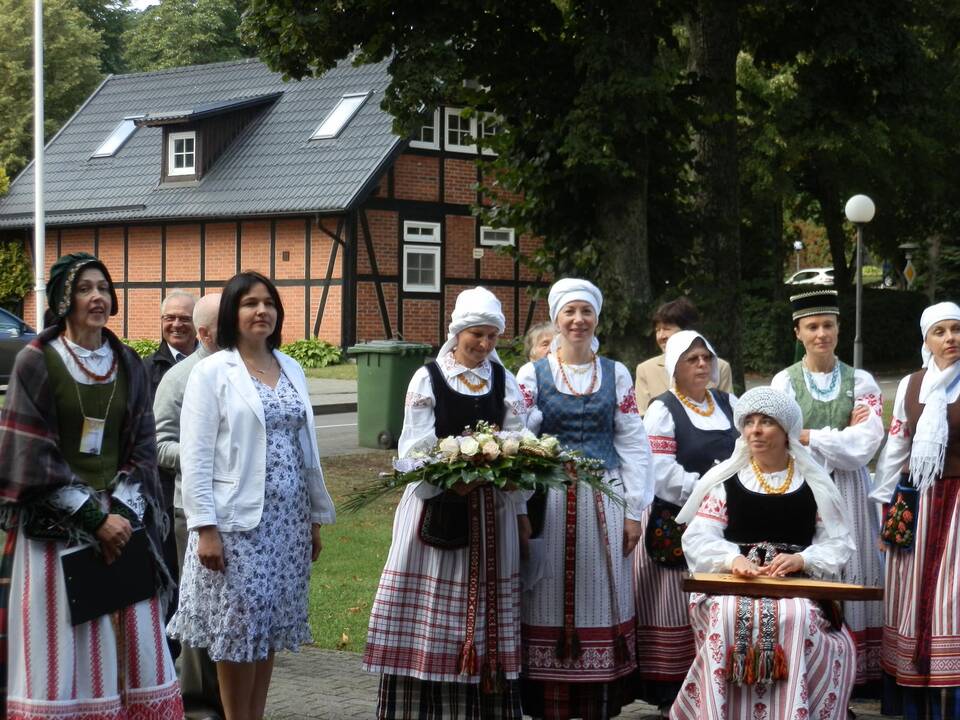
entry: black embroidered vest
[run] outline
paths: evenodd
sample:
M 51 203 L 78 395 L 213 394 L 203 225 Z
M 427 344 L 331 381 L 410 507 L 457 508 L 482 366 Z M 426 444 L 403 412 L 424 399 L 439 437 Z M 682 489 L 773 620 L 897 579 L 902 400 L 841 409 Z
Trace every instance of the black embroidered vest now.
M 735 474 L 725 482 L 727 513 L 728 523 L 723 535 L 727 540 L 742 545 L 766 542 L 777 544 L 794 545 L 806 548 L 812 543 L 816 526 L 817 507 L 813 492 L 805 482 L 798 490 L 780 495 L 775 495 L 751 491 L 744 487 Z
M 472 428 L 481 420 L 502 427 L 505 414 L 504 402 L 505 392 L 505 369 L 499 363 L 491 362 L 492 371 L 492 387 L 486 394 L 473 396 L 460 393 L 450 388 L 436 362 L 426 364 L 431 379 L 435 401 L 434 411 L 435 419 L 435 432 L 438 438 L 461 434 L 465 428 Z

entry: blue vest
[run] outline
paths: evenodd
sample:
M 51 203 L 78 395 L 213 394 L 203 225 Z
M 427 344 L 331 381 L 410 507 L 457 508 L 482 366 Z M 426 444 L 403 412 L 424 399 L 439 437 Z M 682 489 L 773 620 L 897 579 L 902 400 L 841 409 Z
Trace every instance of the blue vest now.
M 538 395 L 536 404 L 544 416 L 540 432 L 556 436 L 563 446 L 602 461 L 606 470 L 613 470 L 619 467 L 619 458 L 614 447 L 614 424 L 617 405 L 615 367 L 614 362 L 605 358 L 599 358 L 602 380 L 597 391 L 584 397 L 561 393 L 555 386 L 548 359 L 544 358 L 535 362 Z

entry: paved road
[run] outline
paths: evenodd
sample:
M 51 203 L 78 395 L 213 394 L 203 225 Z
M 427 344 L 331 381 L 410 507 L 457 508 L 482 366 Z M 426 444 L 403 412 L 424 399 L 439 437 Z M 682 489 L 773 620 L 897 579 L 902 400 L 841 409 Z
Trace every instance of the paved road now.
M 360 671 L 360 655 L 353 653 L 306 648 L 298 654 L 282 653 L 277 656 L 274 673 L 267 704 L 266 716 L 268 720 L 370 720 L 375 717 L 377 686 L 377 678 Z M 624 720 L 640 720 L 646 718 L 659 718 L 654 707 L 638 702 L 628 706 L 620 716 Z M 852 704 L 858 720 L 882 720 L 877 703 L 858 703 Z

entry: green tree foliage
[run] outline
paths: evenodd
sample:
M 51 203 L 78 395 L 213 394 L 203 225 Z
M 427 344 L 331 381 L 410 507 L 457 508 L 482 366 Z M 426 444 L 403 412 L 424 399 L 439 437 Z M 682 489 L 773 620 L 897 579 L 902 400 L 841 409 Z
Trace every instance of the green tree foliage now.
M 390 59 L 391 82 L 384 105 L 397 119 L 397 131 L 408 135 L 417 124 L 419 109 L 451 104 L 499 114 L 501 132 L 490 142 L 498 157 L 484 164 L 487 203 L 480 211 L 487 221 L 537 233 L 547 240 L 535 262 L 542 271 L 553 274 L 584 273 L 597 281 L 607 295 L 603 316 L 605 340 L 627 356 L 637 356 L 640 337 L 632 328 L 645 321 L 645 311 L 653 297 L 649 260 L 650 227 L 669 227 L 676 206 L 669 199 L 681 181 L 686 142 L 676 152 L 669 148 L 686 135 L 682 76 L 676 73 L 674 24 L 679 18 L 676 3 L 625 3 L 618 0 L 523 0 L 494 0 L 481 5 L 463 0 L 441 3 L 383 3 L 360 0 L 316 4 L 306 13 L 295 3 L 278 0 L 252 0 L 244 26 L 268 64 L 294 78 L 322 73 L 350 54 L 359 63 Z
M 146 71 L 231 60 L 251 56 L 254 52 L 240 40 L 239 27 L 244 4 L 241 0 L 162 0 L 159 4 L 149 7 L 137 16 L 123 36 L 125 62 L 130 71 Z
M 22 244 L 17 241 L 0 243 L 0 305 L 7 305 L 19 303 L 32 288 L 33 278 L 31 264 Z
M 100 67 L 103 74 L 116 74 L 125 72 L 125 64 L 123 58 L 123 33 L 129 28 L 132 14 L 129 8 L 129 0 L 77 0 L 78 7 L 89 18 L 93 28 L 100 32 L 103 43 L 103 48 L 100 54 Z
M 101 78 L 99 58 L 103 45 L 99 34 L 73 0 L 44 0 L 45 51 L 44 55 L 45 105 L 45 136 L 48 140 L 63 124 L 96 86 Z M 0 0 L 0 23 L 5 27 L 0 43 L 0 162 L 9 177 L 15 176 L 33 155 L 32 148 L 33 100 L 32 37 L 33 15 L 30 0 Z

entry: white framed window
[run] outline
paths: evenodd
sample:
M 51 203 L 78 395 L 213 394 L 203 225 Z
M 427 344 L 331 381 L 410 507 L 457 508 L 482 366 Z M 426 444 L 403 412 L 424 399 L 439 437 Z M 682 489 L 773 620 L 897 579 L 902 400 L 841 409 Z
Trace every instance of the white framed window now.
M 460 116 L 461 108 L 445 108 L 445 149 L 453 151 L 476 153 L 476 147 L 475 140 L 477 132 L 477 122 L 475 117 L 465 118 Z
M 478 137 L 484 141 L 491 141 L 501 130 L 500 119 L 497 115 L 488 113 L 478 120 Z M 497 154 L 489 147 L 484 147 L 483 153 L 489 155 Z
M 515 232 L 513 228 L 495 228 L 487 226 L 481 226 L 480 231 L 480 244 L 486 246 L 506 246 L 515 244 Z
M 192 175 L 196 173 L 196 131 L 187 132 L 171 132 L 168 136 L 168 161 L 167 174 L 172 176 L 177 175 Z
M 426 112 L 423 117 L 423 123 L 415 134 L 410 143 L 410 147 L 425 149 L 439 149 L 440 145 L 440 111 L 437 109 L 432 112 Z
M 97 158 L 114 156 L 136 130 L 135 120 L 143 117 L 142 115 L 126 116 L 114 129 L 111 133 L 96 150 L 91 157 Z
M 344 129 L 349 122 L 362 106 L 369 96 L 370 92 L 350 94 L 342 96 L 311 136 L 311 140 L 336 138 Z
M 441 223 L 414 221 L 403 221 L 403 237 L 404 241 L 412 242 L 441 243 Z
M 441 248 L 437 247 L 413 245 L 405 245 L 403 249 L 403 290 L 411 292 L 440 292 L 440 268 Z

